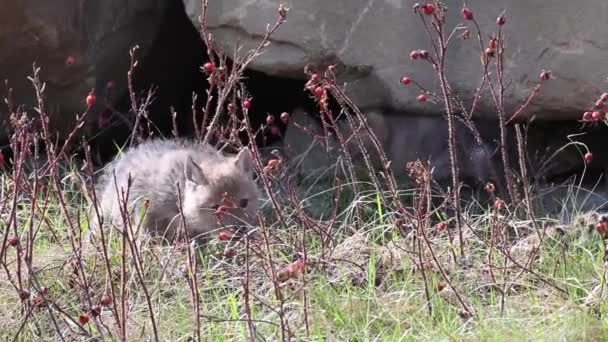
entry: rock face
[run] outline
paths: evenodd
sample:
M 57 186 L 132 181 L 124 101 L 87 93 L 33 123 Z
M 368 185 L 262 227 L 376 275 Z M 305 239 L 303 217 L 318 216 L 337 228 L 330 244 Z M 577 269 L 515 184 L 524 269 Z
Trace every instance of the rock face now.
M 252 68 L 276 75 L 300 75 L 306 64 L 318 65 L 338 63 L 344 66 L 344 79 L 350 83 L 348 87 L 350 94 L 360 107 L 384 106 L 418 113 L 437 114 L 441 107 L 416 103 L 415 87 L 405 88 L 398 81 L 406 73 L 428 89 L 440 91 L 431 64 L 408 58 L 411 50 L 418 49 L 433 51 L 419 18 L 412 13 L 412 2 L 401 0 L 300 0 L 284 2 L 290 9 L 286 23 L 273 36 L 273 44 L 263 57 L 252 64 Z M 510 109 L 519 106 L 536 83 L 542 69 L 551 70 L 556 78 L 546 85 L 527 113 L 545 119 L 575 119 L 606 88 L 606 75 L 600 71 L 608 69 L 608 61 L 605 57 L 608 47 L 605 37 L 608 29 L 600 24 L 608 20 L 608 3 L 598 0 L 586 2 L 532 0 L 526 2 L 507 0 L 500 3 L 480 1 L 469 3 L 487 42 L 489 34 L 497 32 L 496 17 L 506 9 L 504 30 L 508 36 L 508 48 L 505 65 L 507 78 L 512 82 L 505 103 Z M 220 2 L 210 2 L 209 24 L 215 39 L 232 51 L 237 40 L 242 42 L 244 52 L 257 44 L 265 31 L 266 25 L 274 23 L 278 2 L 263 0 L 225 0 Z M 452 86 L 465 100 L 471 97 L 481 80 L 481 70 L 479 44 L 476 40 L 474 26 L 464 20 L 460 12 L 462 1 L 447 0 L 449 31 L 459 23 L 471 26 L 471 37 L 466 40 L 456 38 L 451 44 L 447 69 Z M 201 0 L 184 0 L 189 16 L 197 26 Z M 485 115 L 493 116 L 492 103 L 486 103 Z M 569 14 L 563 21 L 554 19 Z
M 443 117 L 419 116 L 393 112 L 370 111 L 365 113 L 368 124 L 382 146 L 388 159 L 393 173 L 399 177 L 407 174 L 407 163 L 417 160 L 430 161 L 435 179 L 445 183 L 450 181 L 450 159 L 448 149 L 447 125 Z M 287 131 L 284 141 L 285 153 L 293 157 L 294 164 L 298 165 L 294 171 L 306 175 L 316 175 L 320 172 L 325 172 L 335 163 L 340 151 L 340 146 L 336 133 L 329 139 L 330 149 L 328 154 L 323 139 L 314 139 L 314 137 L 324 137 L 324 128 L 306 112 L 297 110 L 292 117 L 295 127 Z M 462 171 L 460 176 L 474 181 L 481 182 L 496 178 L 497 170 L 496 146 L 490 137 L 499 135 L 493 124 L 485 122 L 477 122 L 478 126 L 483 126 L 483 130 L 488 136 L 482 137 L 484 148 L 480 148 L 473 136 L 463 124 L 457 124 L 461 133 L 457 138 L 458 154 Z M 349 153 L 357 165 L 364 166 L 364 157 L 358 145 L 356 136 L 346 119 L 339 121 L 339 130 L 344 140 L 349 141 L 347 145 Z M 360 130 L 359 136 L 373 165 L 377 170 L 381 170 L 381 162 L 377 152 L 364 130 Z
M 55 1 L 34 0 L 30 1 L 5 1 L 0 12 L 0 78 L 3 82 L 0 88 L 0 96 L 4 99 L 11 88 L 13 106 L 25 105 L 30 107 L 35 105 L 36 98 L 33 86 L 26 76 L 33 76 L 33 62 L 41 68 L 40 77 L 46 84 L 44 94 L 51 127 L 60 131 L 70 130 L 76 115 L 85 109 L 84 99 L 94 85 L 90 48 L 87 33 L 86 13 L 81 0 L 61 0 Z M 0 108 L 0 120 L 3 128 L 7 127 L 7 108 L 3 102 Z M 6 132 L 4 128 L 0 135 L 4 136 Z M 4 81 L 8 82 L 8 89 Z
M 35 105 L 36 98 L 27 76 L 31 75 L 34 60 L 42 69 L 40 79 L 46 83 L 45 98 L 45 111 L 50 117 L 51 129 L 63 139 L 75 127 L 76 115 L 85 111 L 85 98 L 93 88 L 98 102 L 88 114 L 86 124 L 82 130 L 92 145 L 94 159 L 102 163 L 113 157 L 116 145 L 121 145 L 130 135 L 133 116 L 128 91 L 129 52 L 134 45 L 140 46 L 135 55 L 137 61 L 132 78 L 135 91 L 144 100 L 151 86 L 155 89 L 152 103 L 148 107 L 148 117 L 154 124 L 156 135 L 170 136 L 172 129 L 171 107 L 178 113 L 177 122 L 180 134 L 192 134 L 192 94 L 197 92 L 199 101 L 204 101 L 207 80 L 198 68 L 208 59 L 197 26 L 189 20 L 182 2 L 170 0 L 139 0 L 126 2 L 119 0 L 59 0 L 52 3 L 41 0 L 12 1 L 0 12 L 0 78 L 9 80 L 9 86 L 13 88 L 13 104 L 23 106 L 30 113 Z M 303 89 L 304 81 L 274 77 L 255 70 L 246 70 L 245 77 L 248 88 L 255 100 L 251 113 L 253 126 L 261 124 L 269 112 L 277 115 L 309 100 Z M 6 106 L 0 104 L 0 122 L 6 124 L 9 115 Z M 7 130 L 0 130 L 0 148 L 7 142 Z M 0 87 L 0 96 L 5 99 L 7 91 L 2 83 Z
M 74 125 L 76 114 L 84 112 L 86 95 L 94 88 L 98 100 L 84 131 L 107 149 L 106 160 L 114 153 L 112 139 L 128 137 L 129 127 L 121 123 L 130 106 L 127 90 L 127 72 L 129 68 L 129 49 L 136 44 L 140 46 L 134 80 L 136 91 L 143 92 L 153 85 L 158 88 L 150 111 L 150 120 L 170 133 L 169 107 L 174 107 L 185 125 L 179 132 L 185 133 L 190 122 L 192 91 L 204 96 L 206 81 L 198 69 L 207 58 L 198 32 L 201 1 L 145 0 L 21 0 L 7 2 L 0 12 L 0 79 L 7 79 L 13 90 L 13 103 L 31 109 L 37 102 L 28 78 L 34 61 L 42 68 L 41 79 L 46 82 L 45 101 L 52 128 L 63 137 Z M 275 115 L 301 107 L 314 114 L 315 106 L 302 90 L 305 82 L 304 67 L 320 68 L 335 63 L 341 81 L 347 82 L 347 92 L 380 132 L 390 132 L 384 147 L 401 171 L 404 163 L 419 155 L 433 157 L 439 173 L 446 170 L 445 137 L 445 131 L 441 105 L 416 102 L 418 91 L 413 85 L 403 86 L 399 79 L 407 74 L 429 90 L 440 92 L 430 63 L 409 58 L 410 51 L 417 49 L 433 50 L 419 19 L 412 13 L 411 2 L 402 0 L 285 0 L 285 5 L 290 8 L 286 23 L 272 36 L 272 44 L 265 54 L 253 62 L 245 80 L 254 99 L 252 113 L 253 121 L 263 122 L 267 113 Z M 522 119 L 534 116 L 547 122 L 568 119 L 566 134 L 577 134 L 581 129 L 574 122 L 604 89 L 608 60 L 602 54 L 608 45 L 603 38 L 608 30 L 600 25 L 608 16 L 608 3 L 593 0 L 582 5 L 566 0 L 532 0 L 525 3 L 507 0 L 498 6 L 492 2 L 469 3 L 486 39 L 497 30 L 496 17 L 506 10 L 506 30 L 508 45 L 505 67 L 509 88 L 504 102 L 510 110 L 519 106 L 537 82 L 541 69 L 551 70 L 556 79 L 547 82 Z M 258 44 L 268 26 L 276 20 L 278 2 L 263 0 L 210 1 L 209 24 L 214 39 L 230 56 L 237 41 L 241 44 L 243 53 Z M 446 69 L 453 89 L 468 103 L 481 80 L 480 53 L 474 30 L 469 39 L 463 41 L 457 33 L 451 44 Z M 450 29 L 459 23 L 470 25 L 460 14 L 461 1 L 448 0 L 448 25 Z M 559 174 L 566 174 L 572 169 L 581 170 L 580 152 L 572 147 L 572 155 L 559 163 Z M 608 170 L 608 156 L 601 155 L 604 131 L 596 134 L 594 154 Z M 537 129 L 534 138 L 538 146 L 529 144 L 531 152 L 550 145 L 542 129 Z M 492 119 L 495 112 L 487 101 L 480 104 L 479 119 Z M 496 126 L 479 128 L 491 144 L 495 144 Z M 556 142 L 551 147 L 556 150 L 569 140 L 559 132 L 551 130 Z M 0 121 L 6 128 L 7 108 L 0 104 Z M 479 177 L 480 171 L 474 163 L 467 172 Z M 462 142 L 465 155 L 471 151 L 470 142 Z M 5 97 L 8 90 L 0 83 L 0 96 Z M 429 145 L 428 137 L 442 139 Z M 0 130 L 0 141 L 7 136 L 5 130 Z M 292 131 L 287 138 L 301 139 Z M 563 20 L 554 20 L 565 13 L 569 16 Z
M 131 105 L 128 89 L 128 73 L 130 66 L 130 49 L 137 44 L 136 59 L 137 63 L 133 70 L 132 79 L 134 88 L 140 103 L 146 99 L 149 89 L 154 88 L 153 101 L 147 108 L 149 118 L 163 135 L 170 135 L 172 124 L 170 107 L 180 114 L 178 122 L 179 131 L 183 133 L 192 120 L 190 114 L 193 92 L 200 94 L 204 92 L 206 83 L 199 70 L 204 60 L 204 50 L 198 32 L 185 15 L 183 4 L 179 1 L 157 0 L 140 0 L 127 2 L 119 0 L 95 0 L 96 8 L 92 10 L 101 15 L 91 20 L 91 25 L 95 27 L 90 37 L 94 49 L 95 85 L 99 96 L 107 99 L 109 105 L 96 107 L 96 115 L 102 118 L 103 126 L 98 121 L 88 124 L 88 135 L 95 138 L 94 145 L 99 146 L 101 161 L 107 161 L 115 154 L 114 141 L 120 144 L 126 140 L 132 130 L 131 126 L 125 123 L 125 118 L 133 124 L 134 114 L 130 113 Z M 108 88 L 108 81 L 114 86 Z
M 112 139 L 124 140 L 131 130 L 124 122 L 130 107 L 127 78 L 130 62 L 129 50 L 138 44 L 137 63 L 133 76 L 134 87 L 138 95 L 145 97 L 150 85 L 158 89 L 148 115 L 157 125 L 170 131 L 171 119 L 169 109 L 172 105 L 178 113 L 185 113 L 190 109 L 193 91 L 203 93 L 205 84 L 198 69 L 204 58 L 204 50 L 197 30 L 191 23 L 185 13 L 183 5 L 180 1 L 154 0 L 123 1 L 119 0 L 60 0 L 51 2 L 43 0 L 8 1 L 0 12 L 0 78 L 13 89 L 13 102 L 15 106 L 24 105 L 24 109 L 33 114 L 32 107 L 37 106 L 35 93 L 27 76 L 32 75 L 32 62 L 41 67 L 40 80 L 46 83 L 44 95 L 45 109 L 52 131 L 64 139 L 75 126 L 76 116 L 86 111 L 85 98 L 93 89 L 97 97 L 97 103 L 87 115 L 87 122 L 81 131 L 104 150 L 109 158 L 114 152 Z M 0 122 L 7 128 L 8 116 L 7 108 L 3 103 L 0 107 Z M 5 99 L 8 90 L 3 83 L 0 87 L 0 96 Z M 1 130 L 0 140 L 7 141 L 7 130 Z
M 116 92 L 124 92 L 126 88 L 126 74 L 129 64 L 129 48 L 135 44 L 141 44 L 144 57 L 158 33 L 160 21 L 167 9 L 166 1 L 157 0 L 135 1 L 126 3 L 122 1 L 70 0 L 47 1 L 43 0 L 7 1 L 0 14 L 0 78 L 7 81 L 14 94 L 14 105 L 26 105 L 26 110 L 35 105 L 36 98 L 31 83 L 26 77 L 32 75 L 32 62 L 41 67 L 40 80 L 46 83 L 44 98 L 51 128 L 63 137 L 74 127 L 76 115 L 84 112 L 86 95 L 94 89 L 100 104 L 89 114 L 89 123 L 94 122 L 104 96 L 107 80 L 115 81 Z M 5 123 L 7 117 L 6 108 L 1 108 L 0 117 Z M 2 95 L 6 95 L 7 89 L 3 86 Z

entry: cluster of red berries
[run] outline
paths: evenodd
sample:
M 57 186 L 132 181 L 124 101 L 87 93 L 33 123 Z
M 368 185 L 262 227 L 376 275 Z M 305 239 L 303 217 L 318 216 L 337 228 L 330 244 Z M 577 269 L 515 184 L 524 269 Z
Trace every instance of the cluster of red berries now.
M 425 3 L 421 5 L 417 3 L 417 4 L 414 5 L 414 10 L 421 9 L 424 14 L 429 16 L 434 14 L 436 10 L 436 6 L 432 3 Z M 466 7 L 463 7 L 461 11 L 462 15 L 464 19 L 469 21 L 474 20 L 474 17 L 473 12 L 470 8 Z M 500 25 L 504 25 L 505 22 L 504 17 L 500 16 L 498 20 L 497 18 L 497 23 Z
M 49 289 L 46 287 L 41 287 L 38 292 L 39 296 L 34 297 L 31 302 L 34 307 L 40 308 L 45 307 L 47 306 L 47 302 L 43 297 L 49 294 Z M 20 300 L 25 301 L 29 300 L 31 298 L 31 294 L 30 291 L 24 289 L 19 291 L 19 296 Z
M 409 84 L 414 81 L 409 77 L 406 76 L 402 77 L 401 82 L 404 85 L 409 85 Z M 421 94 L 417 96 L 417 100 L 420 102 L 426 102 L 427 98 L 428 97 L 424 94 Z
M 322 79 L 320 75 L 316 73 L 311 75 L 311 77 L 307 83 L 306 82 L 305 88 L 312 92 L 316 98 L 321 98 L 325 97 L 326 93 L 326 90 L 321 83 Z
M 597 122 L 604 121 L 608 120 L 608 93 L 603 93 L 595 102 L 592 110 L 584 112 L 582 116 L 582 122 L 592 123 Z M 593 154 L 591 152 L 587 152 L 583 157 L 586 164 L 588 164 L 592 162 L 594 158 Z
M 495 56 L 496 51 L 498 47 L 498 39 L 494 37 L 495 38 L 490 39 L 488 43 L 488 45 L 484 52 L 486 56 L 491 58 Z
M 409 77 L 406 76 L 402 77 L 401 82 L 404 85 L 409 85 L 412 81 L 413 80 Z M 427 97 L 425 94 L 421 94 L 417 96 L 417 100 L 420 102 L 425 102 L 427 101 Z
M 280 129 L 275 124 L 276 120 L 274 115 L 269 114 L 266 118 L 266 123 L 268 127 L 270 127 L 271 134 L 277 136 L 281 135 L 280 134 Z M 289 122 L 290 118 L 290 114 L 286 112 L 282 112 L 280 116 L 281 121 L 286 124 Z
M 583 113 L 582 122 L 598 122 L 608 118 L 608 93 L 603 93 L 600 97 L 594 104 L 594 111 L 587 111 Z
M 275 120 L 274 119 L 274 115 L 268 115 L 266 118 L 266 123 L 269 127 L 270 126 L 274 125 Z M 282 123 L 288 123 L 289 121 L 289 113 L 285 112 L 283 112 L 279 117 L 282 119 L 280 120 L 284 122 Z
M 430 55 L 429 54 L 426 50 L 413 50 L 410 54 L 410 59 L 415 60 L 420 58 L 421 59 L 428 59 Z M 404 85 L 408 85 L 412 82 L 411 78 L 406 76 L 401 79 L 401 83 Z M 427 101 L 427 97 L 425 94 L 421 94 L 417 96 L 417 101 L 421 102 L 425 102 Z M 424 9 L 424 4 L 423 7 Z
M 100 315 L 102 310 L 101 306 L 109 306 L 111 303 L 111 299 L 109 296 L 105 295 L 100 299 L 100 304 L 98 305 L 93 305 L 90 309 L 90 316 L 88 313 L 84 313 L 79 316 L 79 321 L 81 325 L 85 325 L 86 324 L 90 321 L 91 317 L 91 316 L 96 317 Z
M 410 58 L 413 60 L 415 60 L 419 58 L 424 59 L 430 58 L 428 57 L 430 56 L 427 50 L 413 50 L 410 54 Z

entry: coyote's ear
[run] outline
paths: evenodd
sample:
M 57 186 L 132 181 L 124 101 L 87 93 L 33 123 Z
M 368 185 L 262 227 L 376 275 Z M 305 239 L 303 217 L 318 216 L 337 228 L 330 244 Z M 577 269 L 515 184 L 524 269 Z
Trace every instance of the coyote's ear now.
M 238 168 L 246 173 L 248 173 L 252 172 L 253 168 L 251 156 L 251 154 L 248 148 L 244 148 L 236 155 L 235 160 L 235 162 Z
M 185 164 L 184 171 L 185 176 L 186 180 L 196 184 L 207 184 L 208 182 L 207 178 L 204 173 L 200 166 L 189 156 L 188 156 Z

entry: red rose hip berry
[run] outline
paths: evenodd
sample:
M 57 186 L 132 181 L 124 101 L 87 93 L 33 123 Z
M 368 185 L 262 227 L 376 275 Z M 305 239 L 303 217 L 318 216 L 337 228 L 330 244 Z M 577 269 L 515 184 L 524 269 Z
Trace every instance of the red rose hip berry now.
M 67 57 L 65 62 L 67 66 L 71 66 L 75 64 L 76 60 L 77 59 L 73 56 L 71 55 Z
M 91 93 L 86 98 L 86 102 L 88 106 L 94 106 L 96 103 L 97 99 L 95 95 Z
M 409 85 L 411 82 L 412 81 L 410 77 L 402 77 L 401 82 L 404 85 Z
M 286 112 L 282 112 L 284 113 L 281 113 L 280 118 L 284 123 L 288 123 L 290 119 L 290 114 Z
M 314 92 L 315 96 L 320 97 L 324 94 L 325 91 L 324 90 L 322 87 L 316 87 L 314 90 Z
M 79 321 L 81 325 L 83 325 L 87 324 L 90 320 L 90 316 L 87 314 L 83 314 L 79 317 Z
M 220 205 L 218 208 L 217 206 L 216 213 L 220 214 L 224 213 L 228 211 L 228 206 L 224 205 Z
M 593 160 L 593 154 L 590 152 L 588 152 L 584 155 L 584 159 L 587 164 L 591 163 Z
M 417 99 L 420 102 L 426 102 L 427 98 L 428 97 L 424 94 L 422 94 L 418 96 Z
M 279 165 L 280 164 L 280 160 L 276 159 L 272 159 L 268 161 L 267 166 L 272 169 L 276 169 Z
M 12 247 L 15 247 L 19 245 L 19 239 L 17 237 L 13 237 L 8 240 L 8 244 Z
M 435 7 L 433 4 L 429 3 L 426 3 L 422 5 L 422 7 L 424 14 L 428 15 L 432 15 L 435 11 Z
M 208 62 L 204 64 L 203 68 L 205 73 L 208 74 L 212 74 L 215 69 L 215 65 L 213 63 L 209 62 Z
M 506 23 L 506 18 L 503 16 L 499 16 L 496 21 L 497 25 L 502 26 Z
M 227 241 L 231 239 L 232 238 L 232 234 L 231 233 L 226 231 L 223 231 L 218 234 L 218 239 L 221 241 Z
M 249 110 L 251 107 L 251 101 L 249 100 L 244 100 L 242 104 L 243 108 Z
M 463 14 L 464 19 L 469 20 L 473 20 L 474 18 L 473 12 L 470 8 L 466 7 L 465 7 L 461 10 L 462 16 Z

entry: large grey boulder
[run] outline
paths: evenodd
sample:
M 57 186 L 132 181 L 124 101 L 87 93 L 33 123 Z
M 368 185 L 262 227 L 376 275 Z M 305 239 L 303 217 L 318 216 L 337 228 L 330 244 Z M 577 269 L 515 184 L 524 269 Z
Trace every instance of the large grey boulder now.
M 37 105 L 34 89 L 27 76 L 33 76 L 33 62 L 41 69 L 39 77 L 46 83 L 44 94 L 46 105 L 46 112 L 50 117 L 51 128 L 61 132 L 72 129 L 77 114 L 85 110 L 85 98 L 94 85 L 92 61 L 87 34 L 86 11 L 81 5 L 82 1 L 74 0 L 59 0 L 55 1 L 33 0 L 31 1 L 4 1 L 0 13 L 0 78 L 2 82 L 0 89 L 0 96 L 4 99 L 8 92 L 5 81 L 12 90 L 13 106 L 26 105 L 26 109 Z M 3 102 L 0 106 L 0 122 L 3 128 L 0 136 L 5 136 L 8 119 L 8 109 Z
M 6 2 L 0 12 L 0 78 L 3 82 L 0 88 L 0 95 L 5 98 L 8 91 L 4 85 L 5 79 L 13 92 L 13 102 L 15 106 L 24 105 L 24 109 L 29 111 L 37 105 L 34 90 L 27 76 L 31 76 L 33 62 L 41 68 L 40 79 L 46 83 L 44 95 L 46 113 L 50 118 L 49 123 L 53 132 L 64 138 L 75 126 L 77 114 L 81 114 L 86 110 L 85 98 L 93 88 L 98 98 L 97 104 L 89 114 L 84 130 L 91 131 L 96 129 L 98 115 L 105 109 L 104 101 L 108 81 L 112 81 L 114 94 L 124 94 L 127 89 L 127 72 L 130 64 L 129 49 L 136 44 L 140 46 L 138 56 L 140 61 L 150 53 L 170 3 L 165 0 L 141 0 L 135 1 L 109 0 L 19 0 Z M 0 123 L 7 128 L 8 110 L 3 104 L 0 108 Z M 7 136 L 5 128 L 0 136 Z
M 401 0 L 300 0 L 283 2 L 290 8 L 287 21 L 273 36 L 273 44 L 266 53 L 252 64 L 253 68 L 270 74 L 288 76 L 301 75 L 305 64 L 320 65 L 338 62 L 345 67 L 344 80 L 349 82 L 349 92 L 361 107 L 387 106 L 420 114 L 437 114 L 443 109 L 436 105 L 416 102 L 417 93 L 414 87 L 404 88 L 399 81 L 401 76 L 407 74 L 429 89 L 439 91 L 437 80 L 429 63 L 409 59 L 409 52 L 415 49 L 432 50 L 420 20 L 412 12 L 412 2 Z M 511 85 L 505 103 L 511 109 L 518 107 L 536 83 L 542 69 L 552 70 L 556 79 L 546 84 L 527 114 L 550 120 L 578 118 L 583 110 L 606 88 L 606 79 L 608 43 L 605 38 L 608 33 L 608 4 L 599 0 L 581 2 L 562 0 L 534 0 L 526 1 L 506 0 L 499 3 L 488 1 L 468 1 L 486 37 L 497 30 L 496 18 L 505 9 L 507 22 L 504 27 L 508 36 L 508 50 L 505 68 Z M 256 45 L 264 34 L 267 24 L 275 21 L 278 2 L 263 0 L 224 0 L 210 2 L 209 25 L 215 39 L 231 51 L 238 40 L 242 44 L 244 52 Z M 450 49 L 447 68 L 452 87 L 465 99 L 470 98 L 480 83 L 481 70 L 479 45 L 473 31 L 471 37 L 467 40 L 456 39 Z M 449 13 L 448 22 L 450 30 L 459 23 L 467 24 L 460 14 L 462 1 L 448 0 Z M 189 16 L 197 26 L 201 10 L 199 0 L 184 0 Z M 493 116 L 492 104 L 486 101 L 484 115 Z

